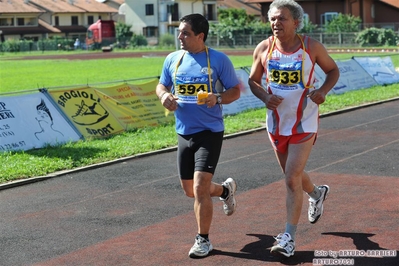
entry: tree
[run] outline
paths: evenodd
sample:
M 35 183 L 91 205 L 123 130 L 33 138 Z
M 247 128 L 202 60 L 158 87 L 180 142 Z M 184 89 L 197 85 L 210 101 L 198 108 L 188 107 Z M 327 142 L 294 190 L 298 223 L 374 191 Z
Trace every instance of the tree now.
M 241 36 L 245 35 L 254 34 L 265 34 L 271 32 L 270 25 L 269 23 L 263 23 L 258 19 L 255 18 L 255 16 L 247 14 L 244 9 L 239 9 L 230 8 L 226 9 L 218 9 L 218 23 L 211 23 L 210 28 L 209 35 L 219 36 L 220 38 L 225 40 L 228 45 L 233 46 L 237 43 Z
M 125 47 L 127 46 L 127 42 L 132 38 L 133 34 L 133 32 L 129 29 L 133 26 L 122 23 L 116 23 L 115 32 L 116 30 L 116 38 L 120 46 Z
M 327 33 L 332 33 L 351 32 L 358 32 L 362 21 L 360 17 L 356 17 L 352 15 L 348 14 L 344 14 L 340 13 L 339 15 L 329 22 L 327 23 L 326 30 Z

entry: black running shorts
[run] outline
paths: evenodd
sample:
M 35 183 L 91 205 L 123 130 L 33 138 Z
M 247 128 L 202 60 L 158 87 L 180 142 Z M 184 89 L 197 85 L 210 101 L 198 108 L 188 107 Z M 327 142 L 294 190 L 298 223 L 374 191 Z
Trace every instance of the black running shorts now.
M 201 171 L 214 174 L 220 156 L 223 139 L 224 131 L 220 132 L 213 132 L 209 130 L 205 130 L 191 135 L 178 135 L 178 142 L 177 161 L 179 177 L 186 180 L 193 179 L 195 171 Z

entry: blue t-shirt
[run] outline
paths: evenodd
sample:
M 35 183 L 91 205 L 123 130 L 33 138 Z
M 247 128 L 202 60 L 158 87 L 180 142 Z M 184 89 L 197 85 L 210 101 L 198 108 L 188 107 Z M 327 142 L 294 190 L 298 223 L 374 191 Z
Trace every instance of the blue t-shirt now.
M 217 104 L 211 108 L 207 108 L 207 104 L 197 105 L 197 90 L 210 91 L 207 54 L 205 51 L 197 54 L 190 53 L 183 50 L 179 50 L 168 55 L 164 62 L 163 68 L 159 82 L 167 87 L 172 86 L 172 93 L 179 97 L 177 110 L 174 112 L 176 120 L 176 131 L 178 134 L 185 135 L 191 134 L 206 130 L 210 130 L 213 132 L 220 132 L 224 130 L 224 125 L 221 105 Z M 226 90 L 239 84 L 235 70 L 229 58 L 223 53 L 212 49 L 208 49 L 211 68 L 212 88 L 212 93 L 217 93 L 216 88 L 216 83 L 218 79 Z M 174 89 L 176 84 L 179 90 Z

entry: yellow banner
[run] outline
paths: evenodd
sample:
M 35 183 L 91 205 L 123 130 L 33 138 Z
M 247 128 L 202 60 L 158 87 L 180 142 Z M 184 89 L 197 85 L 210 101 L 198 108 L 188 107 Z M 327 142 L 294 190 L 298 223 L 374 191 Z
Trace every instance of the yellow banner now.
M 165 116 L 165 108 L 162 106 L 155 93 L 155 89 L 158 83 L 157 79 L 140 85 L 126 84 L 105 88 L 96 88 L 96 90 L 101 96 L 101 100 L 107 108 L 120 122 L 127 129 L 149 126 L 157 126 L 173 119 L 173 115 L 169 116 Z
M 113 114 L 109 112 L 95 89 L 88 87 L 81 88 L 56 90 L 50 90 L 48 92 L 61 109 L 84 137 L 86 138 L 95 137 L 106 137 L 124 131 L 123 127 Z
M 70 89 L 50 90 L 48 92 L 61 109 L 85 138 L 92 137 L 105 137 L 131 129 L 150 126 L 157 126 L 173 120 L 174 116 L 167 113 L 156 96 L 155 89 L 158 83 L 157 78 L 149 82 L 140 85 L 124 84 L 112 87 L 100 88 L 95 88 L 87 87 Z

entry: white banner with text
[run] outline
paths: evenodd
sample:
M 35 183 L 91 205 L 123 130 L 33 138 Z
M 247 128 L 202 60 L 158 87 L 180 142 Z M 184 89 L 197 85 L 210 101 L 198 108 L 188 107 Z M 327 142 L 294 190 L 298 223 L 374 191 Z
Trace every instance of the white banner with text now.
M 71 141 L 78 141 L 81 137 L 52 103 L 42 92 L 16 96 L 4 96 L 0 97 L 0 151 L 26 150 L 38 148 L 41 148 L 47 145 L 56 145 Z

